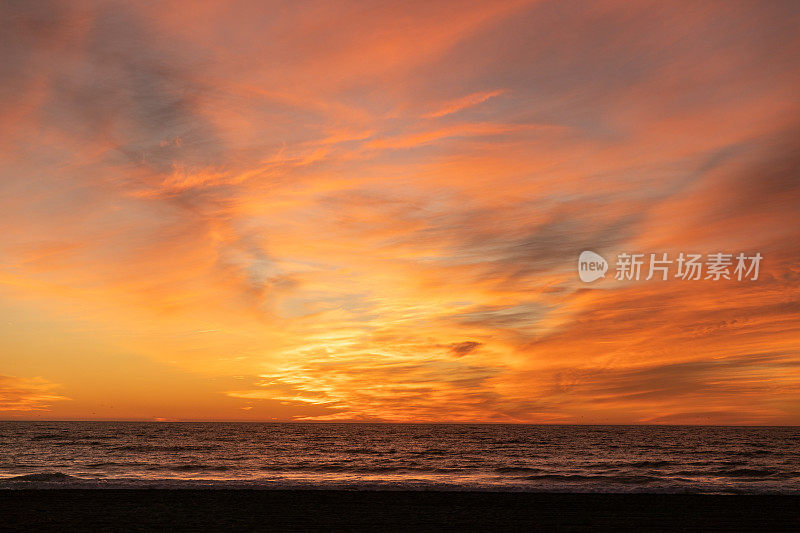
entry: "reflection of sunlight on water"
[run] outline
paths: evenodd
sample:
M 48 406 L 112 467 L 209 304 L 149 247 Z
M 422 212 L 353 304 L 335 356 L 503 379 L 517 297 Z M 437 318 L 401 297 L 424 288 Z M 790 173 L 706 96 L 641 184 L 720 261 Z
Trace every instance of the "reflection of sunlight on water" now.
M 47 483 L 84 482 L 119 485 L 234 484 L 257 487 L 363 487 L 573 491 L 784 492 L 800 490 L 800 428 L 755 428 L 632 426 L 416 425 L 320 424 L 18 423 L 0 423 L 3 459 L 0 463 L 0 479 L 41 473 L 54 475 Z

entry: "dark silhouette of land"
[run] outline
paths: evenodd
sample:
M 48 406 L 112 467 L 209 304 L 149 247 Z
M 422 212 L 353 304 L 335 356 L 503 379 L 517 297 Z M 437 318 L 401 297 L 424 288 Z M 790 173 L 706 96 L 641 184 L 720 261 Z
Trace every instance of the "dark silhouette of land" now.
M 0 490 L 0 531 L 140 531 L 159 530 L 180 531 L 193 530 L 286 531 L 320 529 L 328 531 L 355 530 L 516 530 L 569 531 L 600 530 L 631 531 L 759 531 L 800 530 L 800 495 L 594 494 L 501 493 L 497 492 L 270 490 L 169 490 L 153 489 L 107 490 L 58 489 L 54 490 Z

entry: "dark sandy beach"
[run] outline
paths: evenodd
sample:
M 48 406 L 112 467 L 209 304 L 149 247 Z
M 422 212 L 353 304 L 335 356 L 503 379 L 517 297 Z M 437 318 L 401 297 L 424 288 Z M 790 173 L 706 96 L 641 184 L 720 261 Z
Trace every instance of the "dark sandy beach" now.
M 771 531 L 800 529 L 800 495 L 567 494 L 459 492 L 218 490 L 5 490 L 0 495 L 0 529 L 7 531 L 138 531 L 161 530 L 364 530 L 516 530 L 569 531 L 594 530 L 659 531 Z

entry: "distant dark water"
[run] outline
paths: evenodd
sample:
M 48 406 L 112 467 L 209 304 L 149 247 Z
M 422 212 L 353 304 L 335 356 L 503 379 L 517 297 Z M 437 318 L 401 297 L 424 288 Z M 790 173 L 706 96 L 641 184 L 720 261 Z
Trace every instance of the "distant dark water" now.
M 347 424 L 0 422 L 0 487 L 45 486 L 164 486 L 261 487 L 426 489 L 430 488 L 593 492 L 800 493 L 800 427 L 586 426 Z

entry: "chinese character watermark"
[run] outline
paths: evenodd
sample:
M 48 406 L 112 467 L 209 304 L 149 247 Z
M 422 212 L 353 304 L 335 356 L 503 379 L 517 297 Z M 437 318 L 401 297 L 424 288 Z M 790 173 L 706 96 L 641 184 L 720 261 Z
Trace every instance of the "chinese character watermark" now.
M 687 280 L 719 280 L 754 281 L 758 279 L 760 265 L 763 257 L 759 252 L 752 255 L 717 252 L 706 255 L 680 252 L 674 259 L 666 252 L 660 253 L 621 253 L 617 256 L 614 279 L 620 281 L 660 280 L 665 281 L 670 279 Z M 578 262 L 578 273 L 581 280 L 588 283 L 604 278 L 609 266 L 608 262 L 600 255 L 590 251 L 585 251 L 580 254 Z

